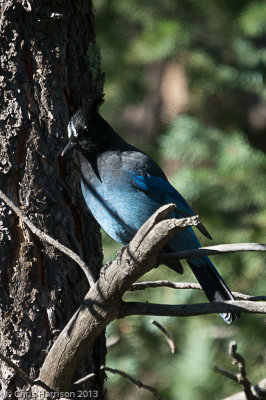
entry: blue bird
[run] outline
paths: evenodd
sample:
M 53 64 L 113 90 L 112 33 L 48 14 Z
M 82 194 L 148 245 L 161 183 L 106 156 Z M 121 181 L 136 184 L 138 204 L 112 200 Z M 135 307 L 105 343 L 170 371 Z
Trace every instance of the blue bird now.
M 61 155 L 65 155 L 70 149 L 75 147 L 79 150 L 81 170 L 81 188 L 87 207 L 103 229 L 115 240 L 124 245 L 128 244 L 143 223 L 162 205 L 172 203 L 176 204 L 176 209 L 170 217 L 181 218 L 195 215 L 186 201 L 176 189 L 170 184 L 161 168 L 146 154 L 124 141 L 100 115 L 98 111 L 101 100 L 97 99 L 92 103 L 78 110 L 68 124 L 68 132 L 69 142 Z M 209 258 L 205 257 L 186 260 L 210 301 L 234 300 L 233 296 L 226 284 Z M 201 247 L 200 244 L 192 228 L 188 228 L 170 240 L 165 249 L 168 252 L 173 252 Z M 220 315 L 228 325 L 238 316 L 234 314 L 224 313 Z M 179 273 L 184 272 L 179 261 L 167 265 Z M 211 238 L 205 227 L 201 224 L 196 227 L 207 237 Z

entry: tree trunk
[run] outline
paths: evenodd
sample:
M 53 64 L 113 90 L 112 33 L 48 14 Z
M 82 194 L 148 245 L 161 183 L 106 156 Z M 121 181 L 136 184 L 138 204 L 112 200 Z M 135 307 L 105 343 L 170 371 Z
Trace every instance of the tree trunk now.
M 102 260 L 100 236 L 98 227 L 87 212 L 80 193 L 78 164 L 70 159 L 65 160 L 59 155 L 67 141 L 66 127 L 70 116 L 88 97 L 101 93 L 103 80 L 100 71 L 99 53 L 95 41 L 92 5 L 89 0 L 0 0 L 1 13 L 0 20 L 1 49 L 0 94 L 1 98 L 0 121 L 0 187 L 38 227 L 81 255 L 89 265 L 94 275 L 98 273 Z M 1 264 L 0 273 L 0 350 L 33 378 L 37 378 L 40 367 L 52 343 L 78 307 L 88 289 L 87 281 L 83 273 L 74 262 L 33 235 L 2 201 L 0 207 L 0 260 Z M 84 355 L 84 362 L 76 373 L 75 379 L 94 371 L 97 376 L 75 389 L 98 390 L 98 399 L 103 397 L 103 378 L 99 368 L 105 361 L 105 343 L 103 335 L 95 344 L 89 355 Z M 18 398 L 19 391 L 26 390 L 27 385 L 12 369 L 2 362 L 0 366 L 1 386 L 0 398 Z

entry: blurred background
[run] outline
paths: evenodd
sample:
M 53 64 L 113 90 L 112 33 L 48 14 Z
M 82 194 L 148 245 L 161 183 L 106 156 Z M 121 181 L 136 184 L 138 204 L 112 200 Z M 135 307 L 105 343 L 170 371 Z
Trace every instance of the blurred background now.
M 105 102 L 101 109 L 102 114 L 123 137 L 152 156 L 164 170 L 172 184 L 179 190 L 202 220 L 214 239 L 212 243 L 198 234 L 203 245 L 240 242 L 265 242 L 266 214 L 265 184 L 266 179 L 266 93 L 264 82 L 266 67 L 266 1 L 190 0 L 96 0 L 95 4 L 97 40 L 102 55 L 102 70 L 106 73 Z M 248 376 L 253 384 L 266 376 L 265 318 L 261 316 L 244 315 L 231 326 L 227 326 L 218 315 L 187 318 L 156 318 L 172 335 L 178 348 L 177 354 L 171 354 L 164 337 L 151 322 L 152 317 L 132 317 L 112 323 L 108 328 L 108 336 L 120 336 L 120 343 L 108 350 L 107 365 L 124 370 L 159 390 L 164 400 L 192 400 L 221 399 L 241 389 L 238 384 L 212 371 L 215 364 L 237 372 L 228 355 L 229 340 L 237 340 L 239 350 L 246 359 Z M 265 257 L 261 252 L 211 257 L 232 290 L 254 295 L 265 295 Z M 126 294 L 125 299 L 177 304 L 207 301 L 200 291 L 161 288 Z M 154 399 L 149 392 L 137 388 L 123 378 L 108 374 L 108 399 Z M 196 280 L 185 264 L 185 273 L 181 277 L 162 265 L 141 279 L 160 279 L 191 281 Z M 112 260 L 120 246 L 104 235 L 104 247 L 105 261 Z

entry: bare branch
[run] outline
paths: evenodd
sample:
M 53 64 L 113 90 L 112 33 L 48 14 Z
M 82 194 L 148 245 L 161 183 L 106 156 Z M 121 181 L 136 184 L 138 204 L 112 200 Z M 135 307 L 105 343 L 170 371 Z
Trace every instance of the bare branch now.
M 140 229 L 127 247 L 123 249 L 115 261 L 105 268 L 96 284 L 90 289 L 81 305 L 55 341 L 46 358 L 40 371 L 39 380 L 56 390 L 61 390 L 61 386 L 66 390 L 66 381 L 70 385 L 74 371 L 88 349 L 93 343 L 105 326 L 118 317 L 122 296 L 131 286 L 142 275 L 158 265 L 158 256 L 166 243 L 179 232 L 189 226 L 196 225 L 199 221 L 198 217 L 194 217 L 182 219 L 164 219 L 174 209 L 175 205 L 167 205 L 160 208 Z
M 168 287 L 174 289 L 185 289 L 202 290 L 202 289 L 199 283 L 187 282 L 176 282 L 165 280 L 159 280 L 157 281 L 145 281 L 134 283 L 133 284 L 129 290 L 131 291 L 142 290 L 149 288 Z M 266 301 L 266 296 L 253 296 L 245 294 L 238 292 L 232 292 L 235 298 L 235 299 L 239 299 L 255 301 Z
M 102 366 L 102 369 L 106 371 L 110 372 L 114 374 L 117 374 L 127 379 L 133 383 L 140 388 L 142 388 L 149 391 L 154 395 L 156 399 L 161 400 L 162 400 L 162 398 L 159 393 L 156 389 L 150 386 L 143 383 L 142 381 L 138 380 L 131 375 L 123 371 L 116 369 L 111 368 L 106 366 Z
M 95 373 L 91 373 L 89 374 L 75 382 L 74 381 L 74 385 L 77 385 L 82 383 L 92 378 L 93 377 L 97 376 L 96 375 Z
M 252 387 L 251 383 L 247 378 L 245 362 L 244 358 L 237 352 L 237 344 L 234 340 L 229 343 L 229 355 L 233 358 L 232 364 L 238 366 L 239 373 L 235 374 L 222 368 L 215 366 L 214 370 L 231 379 L 239 383 L 243 387 L 244 393 L 241 392 L 235 395 L 229 396 L 226 400 L 238 400 L 242 399 L 249 400 L 263 399 L 266 394 L 266 379 L 260 382 L 264 382 L 264 396 L 260 394 L 262 394 L 261 388 L 257 385 L 254 387 Z
M 238 353 L 237 352 L 237 344 L 235 341 L 231 341 L 229 345 L 229 353 L 230 355 L 233 359 L 233 364 L 237 365 L 239 370 L 239 372 L 237 375 L 238 382 L 241 384 L 245 393 L 247 400 L 252 400 L 256 399 L 256 398 L 253 393 L 251 384 L 247 377 L 246 371 L 245 362 L 244 358 Z
M 10 360 L 10 359 L 0 352 L 0 358 L 10 367 L 28 384 L 32 386 L 35 383 L 34 380 L 32 380 L 26 372 L 25 372 L 18 366 Z
M 157 327 L 163 334 L 165 336 L 166 340 L 168 343 L 172 354 L 176 353 L 176 347 L 174 342 L 169 333 L 161 324 L 154 320 L 150 322 Z
M 238 382 L 238 378 L 236 374 L 230 371 L 225 369 L 218 366 L 214 366 L 213 369 L 216 372 L 221 374 L 222 375 L 227 377 L 232 380 L 236 382 Z
M 166 262 L 170 260 L 188 259 L 212 255 L 217 255 L 235 252 L 255 251 L 260 252 L 266 252 L 266 244 L 252 243 L 239 243 L 237 244 L 223 244 L 214 246 L 202 247 L 197 249 L 181 251 L 173 253 L 163 253 L 160 258 L 160 262 Z
M 132 285 L 138 279 L 147 272 L 158 265 L 159 256 L 166 243 L 178 233 L 190 226 L 196 226 L 200 220 L 197 216 L 181 219 L 166 219 L 167 215 L 176 207 L 171 204 L 160 207 L 145 223 L 136 234 L 128 246 L 122 249 L 117 258 L 113 262 L 103 269 L 99 279 L 86 295 L 84 301 L 57 338 L 45 359 L 40 371 L 39 380 L 55 390 L 67 390 L 71 383 L 73 374 L 89 348 L 105 327 L 116 318 L 134 314 L 164 315 L 183 316 L 227 312 L 249 312 L 266 313 L 266 303 L 256 302 L 235 301 L 220 303 L 172 306 L 165 306 L 148 304 L 136 303 L 121 303 L 122 296 Z
M 175 289 L 193 289 L 202 290 L 201 286 L 197 283 L 179 282 L 175 282 L 167 280 L 159 280 L 157 281 L 145 281 L 134 283 L 133 284 L 129 290 L 131 291 L 142 290 L 149 288 L 167 287 Z
M 0 198 L 16 213 L 35 235 L 39 237 L 43 241 L 48 243 L 69 257 L 79 265 L 83 271 L 87 278 L 91 288 L 95 282 L 93 277 L 90 272 L 89 268 L 83 260 L 74 252 L 62 244 L 58 241 L 42 231 L 33 224 L 27 216 L 25 216 L 19 208 L 0 190 Z
M 118 369 L 114 369 L 103 365 L 100 369 L 115 374 L 122 376 L 122 377 L 127 379 L 133 383 L 140 388 L 142 388 L 149 391 L 154 394 L 154 395 L 158 400 L 162 400 L 162 399 L 158 391 L 154 388 L 150 386 L 143 383 L 142 381 L 138 380 L 131 375 L 123 371 Z M 91 373 L 86 376 L 80 379 L 73 384 L 77 385 L 86 381 L 90 379 L 95 376 L 95 373 Z
M 238 301 L 225 301 L 223 302 L 201 303 L 195 304 L 171 305 L 136 302 L 121 302 L 119 317 L 122 318 L 126 316 L 133 315 L 168 316 L 176 316 L 185 317 L 218 313 L 223 313 L 227 312 L 234 313 L 249 313 L 266 314 L 266 302 Z

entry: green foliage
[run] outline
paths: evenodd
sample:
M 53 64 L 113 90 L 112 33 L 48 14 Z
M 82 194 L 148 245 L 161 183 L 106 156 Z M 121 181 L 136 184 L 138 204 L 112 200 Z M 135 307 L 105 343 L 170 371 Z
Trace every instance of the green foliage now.
M 264 1 L 258 2 L 251 2 L 246 8 L 239 18 L 239 24 L 243 31 L 247 36 L 256 37 L 260 36 L 266 32 L 265 22 L 266 18 L 266 5 Z
M 186 0 L 182 1 L 170 0 L 97 0 L 95 4 L 98 44 L 101 50 L 103 69 L 106 74 L 106 101 L 102 108 L 104 116 L 118 129 L 121 124 L 121 117 L 127 104 L 139 104 L 153 94 L 156 86 L 150 76 L 153 67 L 159 65 L 162 69 L 169 61 L 181 63 L 185 69 L 189 95 L 189 103 L 184 114 L 176 117 L 168 124 L 161 120 L 159 130 L 148 143 L 149 152 L 166 171 L 172 184 L 181 192 L 201 218 L 214 238 L 214 243 L 226 243 L 256 241 L 265 243 L 266 217 L 265 185 L 266 181 L 266 156 L 262 151 L 251 146 L 244 131 L 244 120 L 248 111 L 246 107 L 251 95 L 261 99 L 266 97 L 264 84 L 266 57 L 265 20 L 266 1 L 238 0 L 233 2 L 213 0 Z M 159 318 L 174 338 L 180 351 L 172 356 L 164 339 L 155 327 L 150 324 L 150 318 L 134 317 L 115 322 L 108 327 L 108 334 L 120 334 L 121 344 L 109 351 L 107 363 L 111 366 L 123 369 L 159 389 L 165 400 L 220 399 L 239 390 L 239 385 L 211 371 L 214 363 L 233 370 L 227 351 L 229 340 L 234 339 L 238 342 L 239 350 L 246 358 L 249 379 L 254 383 L 266 376 L 265 363 L 266 355 L 264 323 L 262 316 L 245 315 L 228 328 L 218 316 L 204 316 L 185 319 L 177 318 Z M 241 291 L 255 295 L 264 295 L 265 258 L 262 254 L 244 253 L 212 258 L 232 290 Z M 179 291 L 164 288 L 126 294 L 126 299 L 166 303 L 183 303 L 206 301 L 203 293 L 192 291 Z M 121 377 L 112 377 L 109 382 L 109 399 L 130 398 L 153 399 L 152 395 L 135 388 Z M 187 267 L 183 276 L 179 276 L 165 267 L 160 267 L 142 279 L 167 279 L 188 281 L 195 280 Z M 105 237 L 104 250 L 106 260 L 112 259 L 119 247 Z M 204 245 L 211 243 L 199 236 Z

